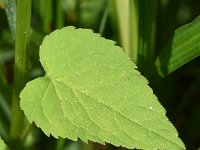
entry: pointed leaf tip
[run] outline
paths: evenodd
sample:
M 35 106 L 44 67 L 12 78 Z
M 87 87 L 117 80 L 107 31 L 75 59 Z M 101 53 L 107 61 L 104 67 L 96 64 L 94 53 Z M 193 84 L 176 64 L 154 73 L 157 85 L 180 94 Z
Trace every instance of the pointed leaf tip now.
M 136 65 L 130 61 L 128 57 L 119 46 L 115 46 L 114 42 L 103 38 L 87 29 L 76 29 L 73 27 L 66 27 L 60 30 L 57 30 L 45 37 L 40 49 L 40 59 L 46 73 L 46 75 L 29 82 L 20 94 L 22 108 L 29 121 L 34 121 L 36 125 L 42 129 L 47 135 L 51 134 L 55 137 L 59 137 L 68 138 L 72 140 L 79 138 L 84 141 L 90 140 L 96 142 L 102 143 L 106 142 L 117 146 L 121 146 L 129 148 L 150 149 L 184 149 L 184 145 L 178 137 L 177 131 L 169 121 L 165 115 L 165 110 L 160 104 L 150 88 L 146 79 L 140 75 L 138 71 L 134 69 Z

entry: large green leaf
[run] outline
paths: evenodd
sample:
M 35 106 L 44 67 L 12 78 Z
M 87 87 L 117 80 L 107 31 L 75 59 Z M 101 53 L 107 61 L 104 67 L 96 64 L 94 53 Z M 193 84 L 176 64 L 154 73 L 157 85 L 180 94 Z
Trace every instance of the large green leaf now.
M 20 94 L 21 102 L 21 107 L 30 122 L 34 121 L 36 125 L 42 129 L 47 136 L 51 134 L 55 137 L 66 137 L 73 140 L 81 139 L 86 142 L 89 140 L 101 143 L 107 142 L 117 146 L 121 145 L 128 148 L 155 149 L 184 149 L 184 145 L 178 137 L 176 130 L 166 117 L 164 108 L 160 104 L 148 85 L 148 81 L 135 69 L 136 67 L 130 60 L 120 47 L 114 45 L 113 41 L 104 39 L 90 30 L 84 29 L 74 29 L 74 27 L 68 27 L 58 30 L 45 37 L 40 49 L 40 60 L 46 73 L 45 77 L 40 77 L 28 83 Z
M 0 136 L 0 150 L 7 150 L 7 147 L 3 140 L 2 140 Z
M 188 24 L 183 26 L 176 30 L 173 38 L 156 59 L 155 64 L 155 69 L 153 72 L 153 76 L 157 78 L 156 75 L 163 77 L 170 73 L 174 71 L 188 62 L 197 57 L 200 56 L 200 16 L 199 16 L 192 22 Z

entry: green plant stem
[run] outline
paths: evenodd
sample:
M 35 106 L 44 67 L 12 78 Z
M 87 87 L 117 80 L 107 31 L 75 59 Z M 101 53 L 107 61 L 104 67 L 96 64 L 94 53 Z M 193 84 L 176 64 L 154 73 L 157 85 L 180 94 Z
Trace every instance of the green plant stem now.
M 130 44 L 131 46 L 130 42 L 131 44 L 130 37 L 131 34 L 130 29 L 130 1 L 128 0 L 113 0 L 113 1 L 115 8 L 117 18 L 118 22 L 118 25 L 120 37 L 120 41 L 121 45 L 124 50 L 129 56 L 130 58 L 131 56 L 131 51 Z
M 41 0 L 39 4 L 40 8 L 40 14 L 43 21 L 42 20 L 43 24 L 43 29 L 45 33 L 50 33 L 51 29 L 51 23 L 53 14 L 52 13 L 53 9 L 52 11 L 53 0 Z
M 131 34 L 130 39 L 131 37 L 130 48 L 131 48 L 130 52 L 130 56 L 129 56 L 132 60 L 133 62 L 137 64 L 137 60 L 138 46 L 138 1 L 136 0 L 131 0 L 130 3 L 131 8 L 130 9 L 131 13 L 130 11 L 131 15 L 130 13 L 131 20 L 130 18 L 131 22 L 131 26 L 130 28 Z
M 21 133 L 21 138 L 23 142 L 27 140 L 26 139 L 29 134 L 32 130 L 34 126 L 33 122 L 31 125 L 28 121 L 27 121 L 25 125 L 24 124 L 24 128 L 22 134 Z
M 20 92 L 24 87 L 26 82 L 26 78 L 28 67 L 28 61 L 29 61 L 27 53 L 27 47 L 29 42 L 30 30 L 31 9 L 31 0 L 18 0 L 17 3 L 17 14 L 16 35 L 15 56 L 14 78 L 13 96 L 12 103 L 12 114 L 11 123 L 10 134 L 11 142 L 13 146 L 17 146 L 14 148 L 17 149 L 21 143 L 17 143 L 20 141 L 21 134 L 24 126 L 24 116 L 22 111 L 20 108 L 20 103 L 19 96 Z

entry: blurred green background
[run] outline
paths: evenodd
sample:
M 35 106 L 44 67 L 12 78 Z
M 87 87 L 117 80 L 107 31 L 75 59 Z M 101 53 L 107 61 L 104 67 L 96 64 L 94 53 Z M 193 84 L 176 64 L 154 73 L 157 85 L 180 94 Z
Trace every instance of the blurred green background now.
M 33 0 L 32 2 L 31 35 L 29 48 L 30 62 L 30 68 L 29 72 L 30 76 L 29 80 L 33 79 L 44 74 L 43 70 L 39 62 L 39 47 L 45 35 L 46 35 L 56 29 L 71 25 L 83 28 L 89 28 L 99 33 L 106 38 L 114 40 L 125 49 L 127 48 L 123 45 L 124 38 L 121 32 L 121 28 L 126 28 L 127 23 L 119 19 L 120 14 L 126 20 L 126 12 L 131 6 L 116 6 L 116 0 Z M 193 60 L 169 75 L 155 83 L 150 80 L 149 78 L 150 84 L 162 105 L 164 106 L 167 112 L 167 116 L 177 129 L 188 150 L 194 150 L 200 148 L 200 58 L 198 57 Z M 0 118 L 0 134 L 5 141 L 6 141 L 10 123 L 10 113 L 13 77 L 15 34 L 15 19 L 12 18 L 10 13 L 13 11 L 14 7 L 10 9 L 5 9 L 5 5 L 4 0 L 0 0 L 0 84 L 0 114 L 6 117 Z M 155 25 L 155 36 L 154 57 L 159 54 L 160 50 L 165 46 L 174 34 L 175 29 L 185 24 L 190 22 L 200 14 L 200 0 L 157 0 L 157 7 Z M 102 146 L 97 144 L 91 143 L 87 145 L 80 142 L 74 142 L 66 140 L 59 140 L 59 142 L 55 139 L 46 137 L 39 129 L 33 128 L 30 135 L 26 140 L 26 146 L 30 149 L 49 149 L 59 149 L 59 145 L 64 146 L 64 149 L 70 150 L 89 149 L 101 150 L 108 149 L 124 149 L 122 148 L 115 148 L 110 145 Z M 141 7 L 140 9 L 144 12 L 150 7 Z M 135 39 L 127 39 L 132 43 Z M 8 19 L 11 19 L 10 24 L 9 23 Z M 145 75 L 145 71 L 141 70 Z

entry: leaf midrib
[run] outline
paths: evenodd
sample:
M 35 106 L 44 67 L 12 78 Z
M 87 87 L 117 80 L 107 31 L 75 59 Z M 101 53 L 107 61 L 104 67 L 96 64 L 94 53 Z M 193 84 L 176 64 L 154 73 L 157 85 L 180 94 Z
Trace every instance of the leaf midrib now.
M 107 130 L 103 129 L 99 126 L 98 127 L 98 123 L 97 125 L 91 118 L 89 114 L 82 104 L 79 100 L 75 93 L 74 92 L 74 91 L 71 87 L 64 84 L 62 85 L 64 85 L 70 88 L 70 89 L 75 97 L 79 102 L 80 104 L 86 112 L 92 123 L 93 122 L 95 124 L 96 124 L 96 126 L 102 130 L 107 131 L 105 132 L 109 132 L 114 136 L 120 141 L 124 141 L 122 142 L 127 144 L 129 143 L 125 143 L 127 142 L 121 139 L 117 136 L 111 132 Z M 60 102 L 61 100 L 61 98 L 58 93 L 60 93 L 58 91 L 60 90 L 56 90 L 56 85 L 52 79 L 52 82 L 55 88 L 55 91 L 57 91 L 56 94 L 57 92 L 57 96 L 59 100 Z M 71 123 L 77 127 L 82 129 L 83 128 L 76 125 L 77 124 L 72 123 L 71 119 L 67 117 L 71 122 Z M 90 132 L 91 131 L 86 129 L 86 131 L 90 133 L 92 135 L 99 139 L 99 138 L 95 136 L 95 135 Z M 63 110 L 62 111 L 64 115 L 64 119 L 66 117 Z M 92 139 L 87 138 L 90 140 Z M 57 83 L 58 81 L 56 79 Z M 59 82 L 59 83 L 63 83 L 61 82 Z M 77 112 L 75 111 L 74 111 L 75 113 Z
M 159 134 L 152 130 L 150 130 L 146 128 L 138 123 L 134 121 L 129 118 L 128 118 L 116 110 L 115 111 L 112 107 L 108 106 L 102 102 L 100 102 L 94 98 L 88 95 L 88 94 L 78 90 L 72 88 L 68 85 L 67 84 L 60 81 L 54 78 L 55 79 L 50 79 L 50 82 L 54 82 L 52 81 L 55 80 L 60 83 L 66 86 L 72 90 L 75 90 L 83 94 L 99 103 L 107 107 L 113 111 L 116 112 L 124 118 L 129 120 L 131 122 L 135 124 L 140 127 L 141 127 L 146 130 L 150 132 L 151 132 L 159 137 L 163 138 L 168 141 L 177 146 L 181 148 L 184 148 L 173 141 Z M 73 91 L 74 96 L 78 99 L 76 95 L 75 95 Z M 164 130 L 166 130 L 165 128 Z

